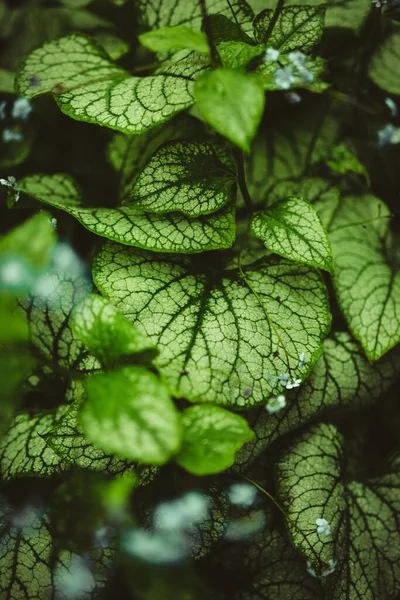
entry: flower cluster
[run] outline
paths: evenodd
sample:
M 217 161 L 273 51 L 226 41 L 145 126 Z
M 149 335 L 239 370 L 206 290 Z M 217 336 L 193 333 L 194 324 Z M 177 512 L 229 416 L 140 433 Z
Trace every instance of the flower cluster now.
M 288 53 L 285 57 L 289 61 L 288 65 L 284 66 L 279 62 L 280 54 L 279 50 L 270 47 L 266 49 L 263 60 L 277 63 L 279 66 L 274 75 L 274 83 L 279 89 L 288 90 L 294 85 L 299 83 L 303 85 L 313 83 L 314 79 L 314 74 L 306 67 L 307 55 L 300 51 L 295 51 Z
M 328 538 L 331 534 L 331 528 L 329 522 L 324 518 L 317 518 L 315 522 L 317 526 L 317 532 L 319 535 L 323 535 Z
M 15 191 L 14 202 L 18 202 L 18 201 L 20 197 L 20 191 L 19 191 L 15 177 L 11 176 L 8 176 L 7 179 L 0 179 L 0 185 L 4 186 L 9 188 L 10 190 Z
M 322 577 L 320 578 L 326 577 L 334 572 L 335 569 L 337 564 L 336 560 L 332 559 L 330 559 L 327 563 L 325 568 L 323 569 L 321 573 L 317 574 L 310 561 L 307 561 L 307 570 L 309 574 L 313 577 Z

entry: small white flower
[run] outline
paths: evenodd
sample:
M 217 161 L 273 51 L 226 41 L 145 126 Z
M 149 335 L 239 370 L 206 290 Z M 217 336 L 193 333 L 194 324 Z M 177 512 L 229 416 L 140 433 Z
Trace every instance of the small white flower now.
M 5 108 L 7 103 L 5 102 L 7 101 L 3 101 L 1 102 L 0 103 L 0 120 L 4 120 L 6 119 Z
M 387 0 L 372 0 L 372 4 L 375 5 L 376 8 L 380 8 L 384 6 L 387 2 Z
M 389 145 L 400 143 L 400 128 L 396 128 L 393 124 L 388 124 L 384 126 L 384 127 L 377 131 L 377 143 L 378 147 L 383 147 Z
M 180 498 L 159 504 L 154 511 L 153 518 L 154 525 L 156 529 L 174 531 L 188 529 L 201 522 L 207 518 L 209 509 L 209 498 L 200 493 L 196 492 L 188 492 Z
M 293 51 L 288 54 L 288 59 L 295 67 L 299 69 L 304 67 L 307 57 L 303 52 L 299 51 Z
M 17 193 L 15 193 L 14 202 L 18 202 L 18 201 L 20 197 L 20 192 L 18 189 L 15 177 L 11 176 L 8 176 L 7 179 L 0 179 L 0 184 L 11 189 L 9 190 L 13 190 Z
M 307 563 L 307 572 L 313 577 L 317 578 L 318 576 L 316 572 L 312 567 L 312 565 L 311 561 L 308 560 Z
M 277 87 L 285 90 L 290 89 L 292 85 L 296 82 L 296 78 L 293 73 L 293 67 L 283 67 L 285 68 L 280 68 L 275 72 L 274 79 L 274 83 Z
M 26 120 L 29 116 L 33 109 L 31 104 L 30 99 L 23 97 L 17 99 L 14 103 L 12 110 L 12 118 L 15 119 Z
M 333 573 L 336 567 L 337 563 L 337 561 L 333 559 L 330 559 L 327 564 L 327 567 L 322 571 L 321 576 L 321 577 L 325 577 Z
M 269 383 L 270 383 L 272 387 L 274 387 L 276 383 L 276 377 L 271 375 L 268 377 Z
M 3 130 L 2 136 L 3 142 L 7 143 L 10 142 L 19 142 L 23 141 L 23 137 L 22 133 L 16 130 L 8 128 L 7 128 Z
M 301 83 L 305 85 L 306 84 L 313 83 L 315 78 L 312 72 L 305 67 L 300 68 L 299 66 L 298 71 L 299 69 Z
M 278 379 L 280 384 L 285 386 L 287 382 L 290 378 L 290 374 L 288 373 L 283 373 L 278 376 Z
M 257 489 L 252 485 L 244 483 L 237 483 L 231 485 L 228 491 L 228 498 L 232 504 L 244 507 L 249 507 L 253 505 L 256 499 L 257 495 Z
M 268 61 L 277 62 L 278 60 L 280 55 L 280 51 L 271 47 L 267 48 L 264 54 L 264 60 Z
M 290 104 L 296 104 L 300 103 L 302 99 L 300 95 L 298 93 L 294 92 L 288 92 L 285 97 Z
M 317 518 L 315 522 L 317 526 L 317 533 L 321 535 L 326 535 L 324 536 L 329 537 L 331 534 L 331 528 L 328 521 L 324 518 Z
M 266 409 L 269 414 L 273 414 L 280 411 L 281 410 L 286 406 L 286 399 L 284 395 L 279 395 L 279 396 L 269 399 L 266 405 Z
M 286 384 L 286 389 L 291 389 L 299 387 L 303 380 L 294 378 L 293 379 L 288 381 Z
M 393 99 L 389 97 L 386 97 L 385 99 L 385 103 L 388 108 L 393 116 L 396 116 L 397 114 L 397 106 Z M 0 110 L 1 112 L 1 108 Z
M 298 368 L 302 368 L 305 364 L 305 354 L 306 353 L 302 352 L 299 357 Z
M 50 221 L 50 223 L 53 229 L 56 230 L 57 228 L 57 220 L 56 218 L 52 218 Z

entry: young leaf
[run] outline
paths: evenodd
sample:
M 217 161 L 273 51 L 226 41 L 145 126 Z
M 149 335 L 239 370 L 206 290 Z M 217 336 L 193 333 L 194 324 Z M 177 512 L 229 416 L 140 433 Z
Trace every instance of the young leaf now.
M 110 303 L 100 296 L 91 294 L 81 303 L 75 307 L 71 317 L 71 327 L 73 332 L 100 361 L 104 366 L 113 367 L 121 358 L 131 355 L 139 355 L 135 358 L 140 359 L 140 354 L 145 359 L 150 360 L 157 354 L 157 350 L 147 338 Z
M 223 67 L 231 69 L 241 69 L 247 66 L 250 61 L 257 56 L 265 52 L 265 47 L 261 45 L 250 45 L 242 41 L 232 40 L 228 41 L 223 41 L 217 44 L 218 53 L 222 61 Z
M 270 31 L 270 26 L 274 16 L 274 10 L 267 9 L 260 13 L 254 21 L 254 26 L 255 38 L 257 42 L 262 43 L 267 39 L 268 46 L 280 50 L 281 53 L 286 53 L 300 49 L 304 53 L 310 52 L 319 41 L 323 33 L 326 5 L 320 5 L 318 6 L 286 6 L 281 10 L 273 27 L 272 31 Z
M 209 48 L 207 38 L 204 33 L 195 30 L 183 25 L 177 25 L 172 27 L 166 27 L 150 31 L 139 35 L 139 40 L 141 44 L 154 52 L 159 52 L 183 49 L 188 49 L 209 55 Z
M 105 51 L 111 60 L 115 61 L 117 60 L 129 52 L 129 44 L 123 39 L 112 34 L 108 33 L 100 33 L 95 36 L 95 40 Z
M 181 438 L 179 415 L 167 391 L 154 374 L 141 367 L 135 366 L 127 366 L 106 374 L 93 375 L 86 380 L 85 385 L 87 397 L 80 411 L 80 419 L 82 430 L 89 440 L 99 448 L 124 458 L 150 464 L 163 464 L 179 449 Z
M 264 92 L 253 75 L 229 69 L 215 69 L 202 75 L 196 82 L 194 90 L 197 105 L 203 118 L 219 133 L 247 152 L 249 152 L 251 143 L 255 135 L 263 113 L 265 100 Z
M 332 252 L 326 231 L 314 207 L 302 198 L 298 197 L 290 197 L 274 205 L 265 212 L 256 214 L 253 218 L 251 224 L 251 229 L 254 235 L 263 241 L 268 250 L 291 260 L 321 268 L 329 272 L 333 271 L 332 258 Z
M 369 182 L 369 177 L 367 169 L 360 161 L 354 151 L 349 144 L 343 143 L 333 147 L 331 154 L 326 161 L 327 166 L 335 173 L 344 174 L 349 172 L 358 174 L 364 176 L 368 184 Z
M 131 250 L 115 244 L 106 244 L 96 258 L 93 273 L 97 287 L 105 295 L 157 345 L 161 353 L 155 362 L 168 383 L 173 395 L 186 397 L 189 401 L 248 407 L 263 403 L 273 388 L 270 378 L 289 371 L 298 376 L 297 367 L 300 353 L 304 351 L 310 356 L 309 370 L 319 357 L 322 349 L 321 343 L 330 328 L 330 316 L 325 287 L 318 273 L 312 268 L 298 265 L 282 260 L 271 260 L 245 269 L 245 280 L 237 269 L 218 272 L 218 263 L 209 265 L 193 265 L 183 258 L 169 260 L 165 258 L 158 259 L 152 254 Z
M 392 94 L 400 94 L 400 84 L 398 72 L 400 57 L 400 31 L 394 31 L 383 43 L 382 45 L 373 56 L 369 66 L 368 74 L 374 83 L 384 90 Z
M 134 77 L 110 61 L 104 50 L 92 40 L 80 34 L 70 34 L 46 44 L 30 53 L 17 76 L 16 82 L 18 93 L 30 98 L 46 93 L 51 93 L 55 95 L 57 103 L 63 112 L 75 119 L 105 126 L 128 133 L 141 133 L 171 118 L 175 114 L 188 107 L 193 103 L 192 89 L 195 76 L 206 67 L 204 61 L 187 60 L 188 53 L 176 57 L 176 65 L 166 73 L 160 73 L 146 77 Z M 36 83 L 32 86 L 33 77 Z
M 247 423 L 242 417 L 217 406 L 209 404 L 204 404 L 187 408 L 182 414 L 183 436 L 182 448 L 176 458 L 177 462 L 188 471 L 197 475 L 208 475 L 225 470 L 233 464 L 236 451 L 246 442 L 252 439 L 254 435 Z
M 395 256 L 391 257 L 389 222 L 390 213 L 382 201 L 370 194 L 362 197 L 348 196 L 343 198 L 328 230 L 334 257 L 334 284 L 337 298 L 350 329 L 356 339 L 360 341 L 368 357 L 372 360 L 377 360 L 400 341 L 400 274 L 396 267 Z
M 400 352 L 394 350 L 373 365 L 366 358 L 361 348 L 347 332 L 336 333 L 324 342 L 324 353 L 303 385 L 295 396 L 288 399 L 287 406 L 275 414 L 270 415 L 262 408 L 250 417 L 249 422 L 256 435 L 255 439 L 239 450 L 236 460 L 236 468 L 243 470 L 277 439 L 313 420 L 324 418 L 329 414 L 347 414 L 367 407 L 389 389 L 395 380 L 400 368 Z
M 81 206 L 82 199 L 79 191 L 73 179 L 67 175 L 57 174 L 55 175 L 34 175 L 23 178 L 20 183 L 21 190 L 45 203 L 65 211 L 72 215 L 88 229 L 96 234 L 121 243 L 160 252 L 191 253 L 230 247 L 234 243 L 235 235 L 234 206 L 230 203 L 216 213 L 191 219 L 175 212 L 167 215 L 160 215 L 140 212 L 133 206 L 125 206 L 118 208 L 92 208 Z
M 70 588 L 76 589 L 76 580 L 82 582 L 82 587 L 78 590 L 88 598 L 97 595 L 106 584 L 108 571 L 113 552 L 110 548 L 92 551 L 83 556 L 65 550 L 57 551 L 53 544 L 51 523 L 47 515 L 37 508 L 27 505 L 18 512 L 10 509 L 1 498 L 0 503 L 0 598 L 16 600 L 49 600 L 70 597 Z
M 171 141 L 160 147 L 134 181 L 130 198 L 125 205 L 134 205 L 137 209 L 152 213 L 166 213 L 177 211 L 189 217 L 195 217 L 217 211 L 232 199 L 233 191 L 233 183 L 236 177 L 230 156 L 226 154 L 223 148 L 214 147 L 206 142 L 179 142 Z
M 361 483 L 350 479 L 342 470 L 345 459 L 342 436 L 333 425 L 323 424 L 314 427 L 300 437 L 280 460 L 278 470 L 279 491 L 285 512 L 288 516 L 287 524 L 293 543 L 311 563 L 315 575 L 321 578 L 329 598 L 394 598 L 400 574 L 399 504 L 400 490 L 400 472 L 397 465 L 387 475 Z

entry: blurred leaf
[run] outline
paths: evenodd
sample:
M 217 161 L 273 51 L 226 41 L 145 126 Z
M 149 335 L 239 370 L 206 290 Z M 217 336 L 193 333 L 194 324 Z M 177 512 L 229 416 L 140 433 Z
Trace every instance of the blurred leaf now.
M 157 29 L 144 33 L 139 36 L 139 40 L 142 45 L 154 52 L 158 52 L 185 49 L 193 50 L 201 53 L 208 54 L 209 50 L 207 39 L 204 33 L 195 30 L 183 25 L 176 25 L 176 26 Z
M 369 67 L 368 73 L 373 82 L 386 91 L 392 94 L 400 94 L 400 83 L 398 75 L 398 70 L 400 59 L 400 32 L 396 30 L 388 36 L 372 57 Z

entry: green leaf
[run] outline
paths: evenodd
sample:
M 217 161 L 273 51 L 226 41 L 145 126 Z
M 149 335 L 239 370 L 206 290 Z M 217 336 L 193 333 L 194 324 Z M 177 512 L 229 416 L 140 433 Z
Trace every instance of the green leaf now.
M 282 87 L 276 83 L 275 76 L 278 69 L 287 68 L 291 70 L 295 81 L 291 84 L 290 88 L 304 88 L 316 93 L 320 93 L 326 90 L 330 85 L 320 79 L 325 70 L 326 63 L 322 58 L 306 56 L 304 66 L 308 74 L 305 80 L 302 71 L 292 67 L 292 64 L 287 55 L 282 54 L 279 59 L 279 65 L 272 61 L 264 61 L 252 72 L 257 76 L 257 80 L 264 90 L 271 91 L 282 90 Z
M 224 471 L 234 463 L 236 451 L 246 442 L 252 439 L 254 435 L 247 423 L 242 417 L 217 406 L 209 404 L 204 404 L 187 408 L 182 414 L 183 436 L 182 447 L 176 459 L 180 465 L 190 472 L 196 475 L 208 475 Z
M 367 169 L 360 161 L 351 147 L 348 143 L 343 143 L 333 147 L 331 154 L 326 161 L 327 166 L 335 173 L 344 174 L 349 172 L 361 175 L 365 178 L 368 184 L 370 183 L 369 176 Z
M 0 92 L 3 93 L 14 94 L 14 84 L 15 74 L 13 71 L 9 71 L 4 69 L 0 69 Z
M 79 581 L 83 583 L 83 590 L 87 599 L 97 594 L 107 583 L 107 573 L 113 553 L 111 549 L 93 550 L 83 556 L 64 550 L 57 551 L 53 543 L 51 523 L 47 515 L 41 510 L 27 505 L 18 511 L 12 511 L 1 498 L 0 503 L 0 597 L 11 600 L 49 600 L 68 597 L 72 582 Z
M 389 211 L 382 201 L 371 195 L 363 196 L 347 196 L 343 197 L 328 230 L 334 256 L 334 285 L 338 301 L 352 333 L 361 343 L 368 357 L 372 360 L 376 360 L 400 341 L 400 276 L 395 258 L 390 246 Z
M 35 366 L 35 361 L 28 350 L 20 345 L 8 346 L 0 345 L 0 373 L 1 389 L 0 412 L 0 435 L 1 437 L 10 425 L 12 417 L 20 402 L 20 398 L 23 384 Z M 0 319 L 0 326 L 4 325 Z
M 247 152 L 249 152 L 251 143 L 255 135 L 263 113 L 265 101 L 264 92 L 253 75 L 227 69 L 215 69 L 203 74 L 196 82 L 194 90 L 197 105 L 203 118 L 219 133 Z
M 377 51 L 375 52 L 369 65 L 368 74 L 374 83 L 386 91 L 392 94 L 400 94 L 400 84 L 398 72 L 400 57 L 400 32 L 395 30 L 383 43 Z
M 138 5 L 139 12 L 144 26 L 150 29 L 158 29 L 164 27 L 169 27 L 179 25 L 184 25 L 193 29 L 200 30 L 202 25 L 202 16 L 200 4 L 197 0 L 154 0 L 150 3 L 146 0 L 139 0 Z M 244 0 L 230 0 L 229 3 L 224 0 L 208 0 L 207 5 L 207 12 L 209 16 L 216 15 L 223 15 L 234 21 L 248 33 L 252 32 L 252 22 L 254 15 L 249 5 Z
M 195 77 L 207 64 L 202 60 L 197 60 L 186 52 L 176 56 L 172 66 L 147 77 L 134 77 L 110 61 L 105 51 L 92 40 L 80 34 L 71 34 L 47 43 L 33 51 L 26 59 L 17 76 L 17 89 L 20 94 L 30 98 L 46 93 L 51 93 L 56 96 L 57 103 L 63 112 L 75 119 L 105 126 L 124 132 L 139 134 L 171 118 L 175 114 L 193 104 L 193 84 Z M 36 77 L 34 86 L 31 79 Z
M 233 183 L 236 177 L 231 158 L 222 147 L 216 147 L 204 142 L 177 142 L 171 141 L 159 148 L 136 178 L 133 185 L 130 199 L 125 204 L 134 205 L 137 209 L 153 213 L 167 213 L 176 211 L 190 217 L 195 217 L 217 211 L 229 202 L 234 194 Z
M 293 543 L 311 562 L 316 575 L 321 578 L 328 598 L 362 598 L 368 600 L 395 597 L 400 574 L 399 514 L 400 474 L 398 467 L 391 472 L 379 478 L 367 480 L 363 483 L 351 480 L 343 469 L 346 457 L 343 445 L 343 437 L 333 425 L 323 424 L 314 427 L 300 437 L 280 460 L 278 470 L 279 493 L 288 518 L 287 524 Z M 316 519 L 326 519 L 330 529 L 318 533 Z
M 267 9 L 260 13 L 254 21 L 255 40 L 261 44 L 267 38 L 268 46 L 280 50 L 283 54 L 300 49 L 304 53 L 310 52 L 320 40 L 323 33 L 326 5 L 314 6 L 305 6 L 286 6 L 281 10 L 273 27 L 272 31 L 270 31 L 270 25 L 274 16 L 274 10 Z
M 100 33 L 95 36 L 95 40 L 105 51 L 111 60 L 117 60 L 129 52 L 129 44 L 123 39 L 112 34 L 108 33 Z
M 370 0 L 342 0 L 328 7 L 326 17 L 326 27 L 333 28 L 345 28 L 355 30 L 360 30 L 368 15 L 371 9 L 371 4 Z
M 223 41 L 217 44 L 218 53 L 222 61 L 224 67 L 232 69 L 240 69 L 248 65 L 249 62 L 254 58 L 265 52 L 265 47 L 261 45 L 254 46 L 244 42 L 235 40 Z
M 251 229 L 254 234 L 263 241 L 268 250 L 291 260 L 321 268 L 329 272 L 333 271 L 332 258 L 332 252 L 326 231 L 314 207 L 302 198 L 298 197 L 290 197 L 274 205 L 265 212 L 256 214 L 253 218 L 251 224 Z
M 195 30 L 183 25 L 178 25 L 171 27 L 166 27 L 150 31 L 139 35 L 139 40 L 142 45 L 154 52 L 159 52 L 183 49 L 188 49 L 196 51 L 200 53 L 209 54 L 209 48 L 207 38 L 204 33 Z
M 106 451 L 124 458 L 151 464 L 163 464 L 180 448 L 181 438 L 179 415 L 167 391 L 154 374 L 141 367 L 130 366 L 120 368 L 116 371 L 89 377 L 85 383 L 87 397 L 81 409 L 80 420 L 83 432 L 92 443 Z
M 236 467 L 241 470 L 248 467 L 248 464 L 280 437 L 303 426 L 312 420 L 323 419 L 332 414 L 346 415 L 365 408 L 375 401 L 388 390 L 395 380 L 400 368 L 400 353 L 394 350 L 373 365 L 367 360 L 361 348 L 347 332 L 336 333 L 324 342 L 324 353 L 307 379 L 294 397 L 288 398 L 287 407 L 277 413 L 270 415 L 262 408 L 250 416 L 249 422 L 256 435 L 255 440 L 245 445 L 237 454 Z
M 268 194 L 267 201 L 268 206 L 277 202 L 285 197 L 292 196 L 299 196 L 304 198 L 314 206 L 325 228 L 328 228 L 332 220 L 334 213 L 338 206 L 340 197 L 340 192 L 331 182 L 321 178 L 315 177 L 302 177 L 301 180 L 288 180 L 277 183 Z
M 204 265 L 193 265 L 184 258 L 169 259 L 156 257 L 152 254 L 130 250 L 115 244 L 106 244 L 95 260 L 93 274 L 98 289 L 106 296 L 143 332 L 147 334 L 161 352 L 155 362 L 169 386 L 173 395 L 184 397 L 193 402 L 210 403 L 248 407 L 263 403 L 273 388 L 269 378 L 290 371 L 297 377 L 299 356 L 304 350 L 310 357 L 310 370 L 322 351 L 321 343 L 330 328 L 330 316 L 325 287 L 317 271 L 282 260 L 270 260 L 244 269 L 245 280 L 237 269 L 226 271 L 218 264 L 218 256 Z
M 22 178 L 19 189 L 45 203 L 65 211 L 72 215 L 88 229 L 96 234 L 121 243 L 160 252 L 191 253 L 230 247 L 234 243 L 235 235 L 234 206 L 230 203 L 218 212 L 195 219 L 188 218 L 178 213 L 171 213 L 167 215 L 160 215 L 140 212 L 130 205 L 117 208 L 92 208 L 80 206 L 82 199 L 79 191 L 73 179 L 67 175 L 58 174 L 54 175 L 33 175 Z
M 146 360 L 151 360 L 157 353 L 156 349 L 147 338 L 110 303 L 100 296 L 92 294 L 86 297 L 84 301 L 74 308 L 71 319 L 71 328 L 76 337 L 83 342 L 88 349 L 98 358 L 103 365 L 112 368 L 119 360 L 130 355 L 140 355 L 134 358 L 141 360 L 140 354 Z

